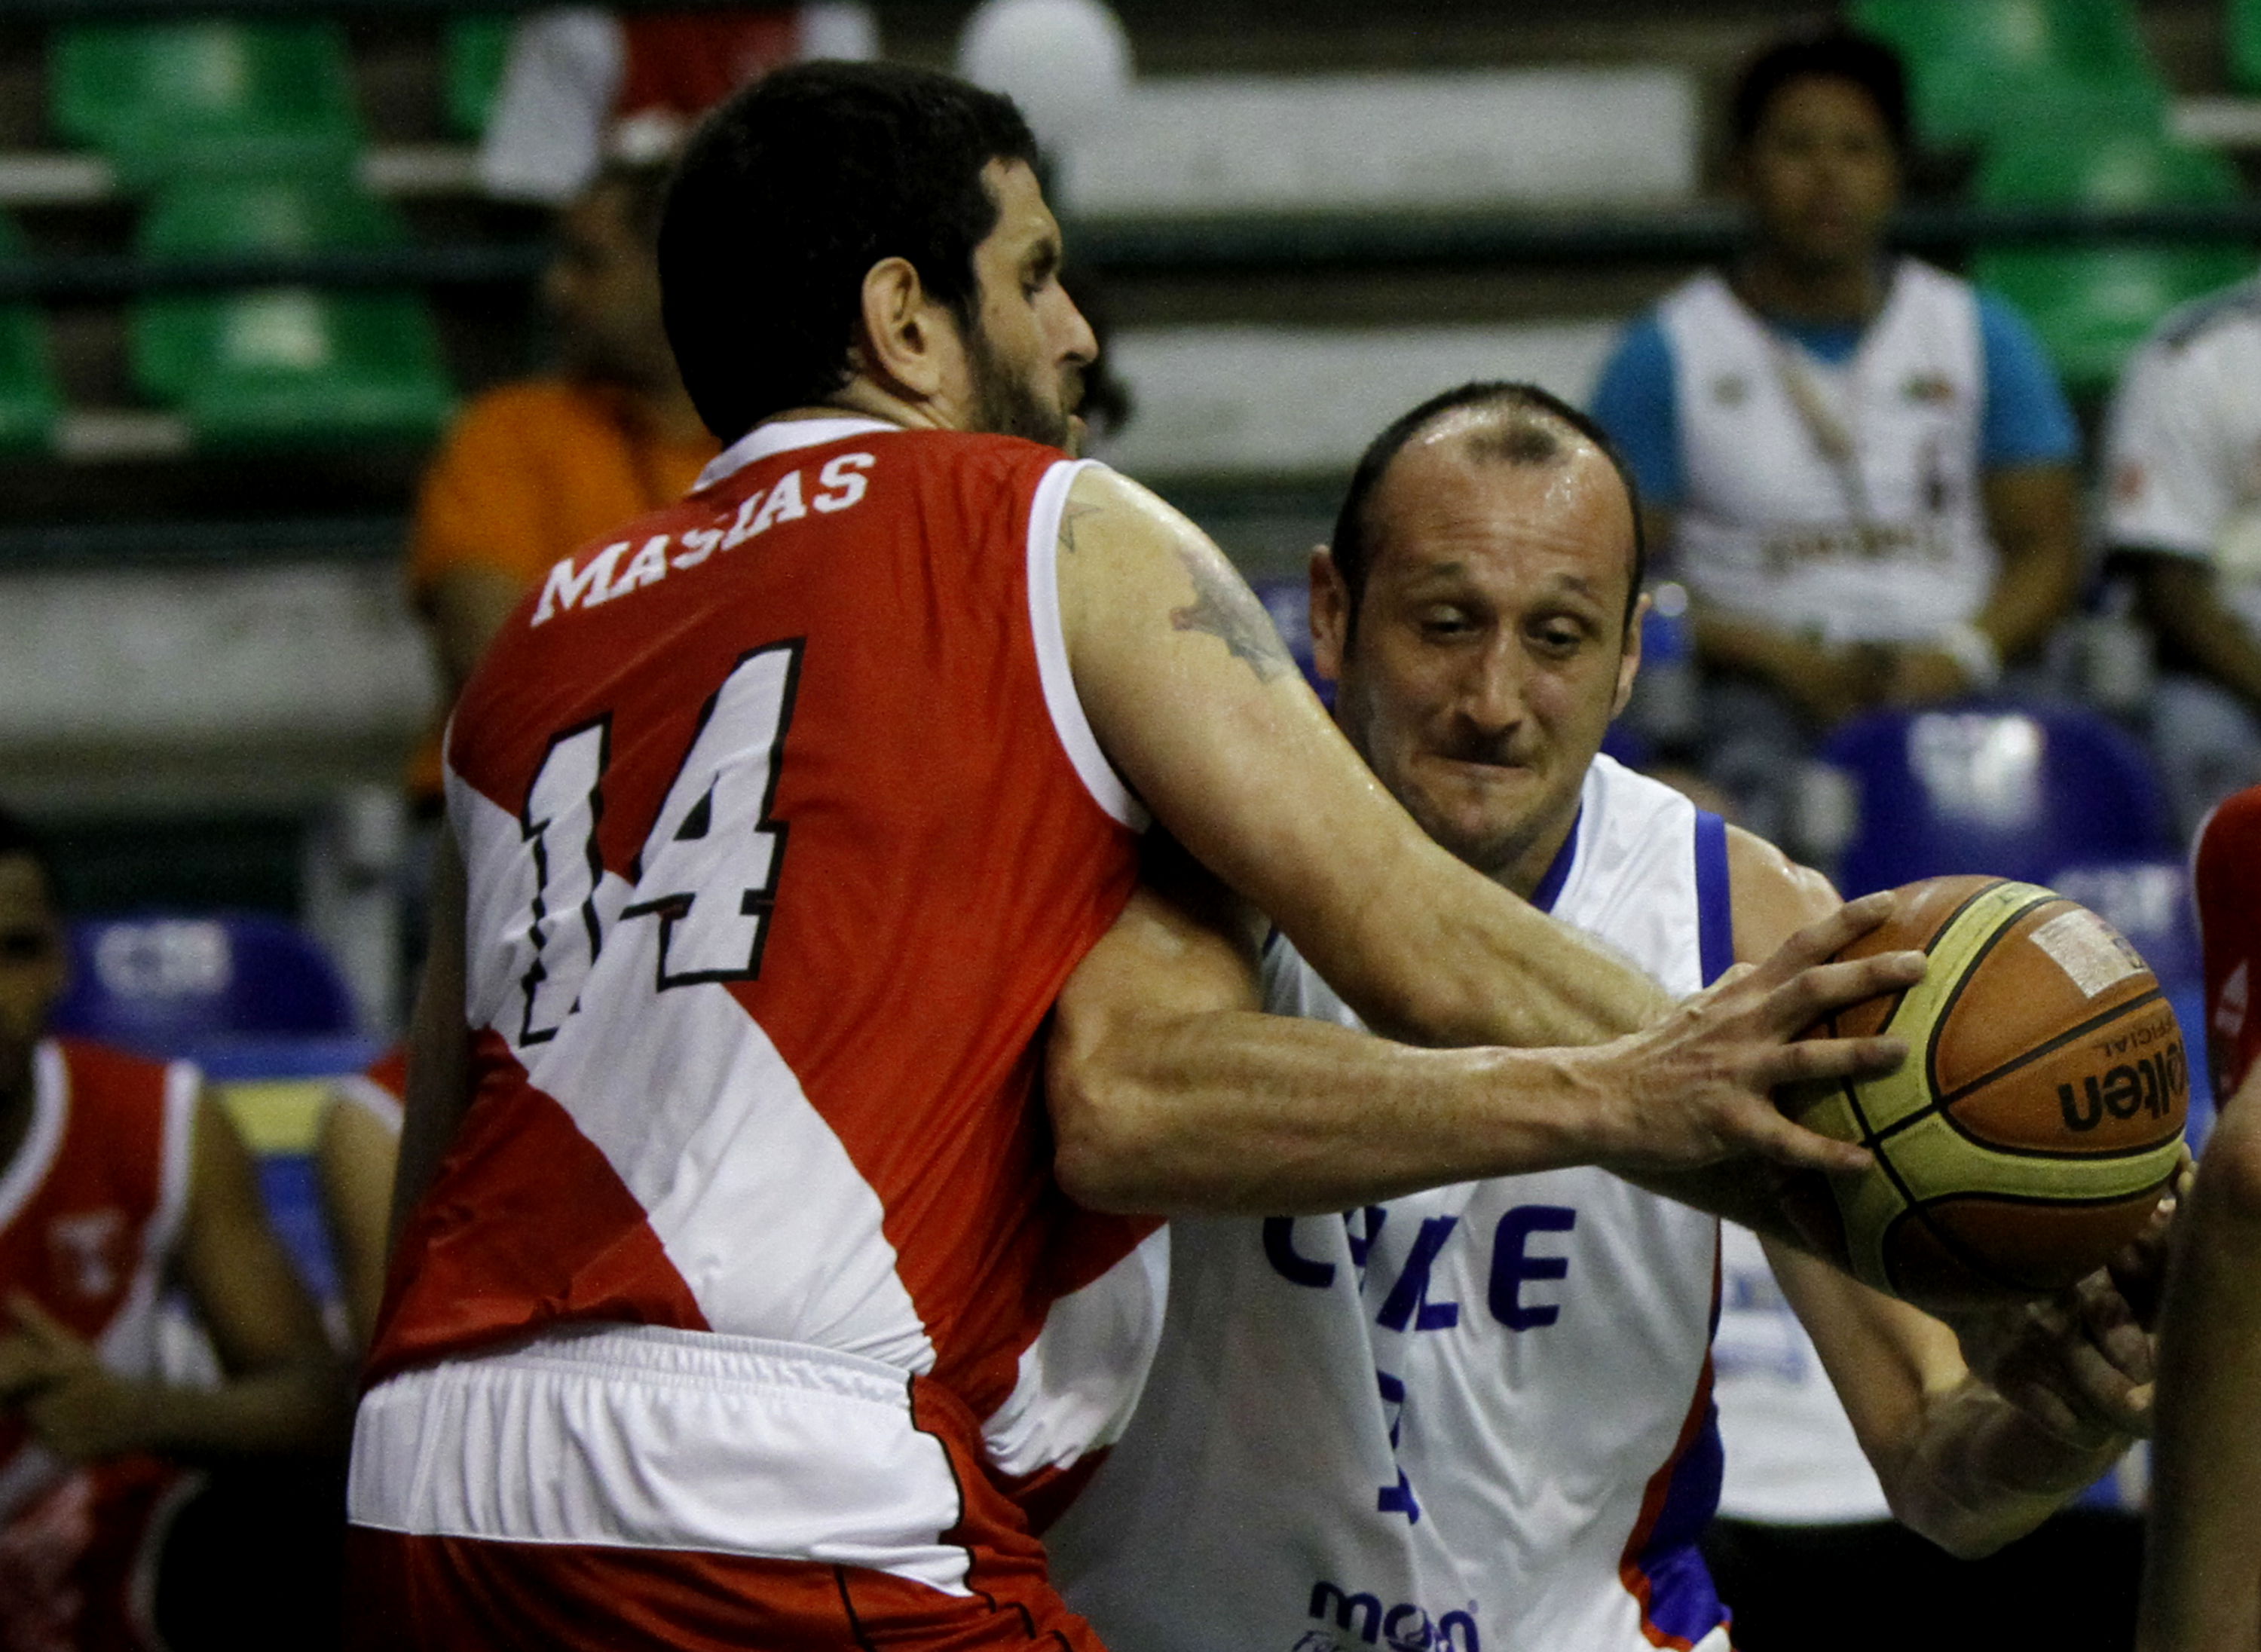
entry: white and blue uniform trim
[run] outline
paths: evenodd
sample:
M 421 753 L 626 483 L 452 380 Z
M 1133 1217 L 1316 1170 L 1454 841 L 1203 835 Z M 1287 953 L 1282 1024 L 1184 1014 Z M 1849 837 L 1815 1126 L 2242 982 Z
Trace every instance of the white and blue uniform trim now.
M 1160 1351 L 1131 1427 L 1048 1540 L 1057 1584 L 1116 1652 L 1358 1652 L 1358 1648 L 1644 1652 L 1661 1647 L 1726 1652 L 1726 1619 L 1696 1546 L 1718 1498 L 1721 1456 L 1711 1394 L 1709 1341 L 1718 1307 L 1718 1223 L 1596 1169 L 1576 1167 L 1456 1184 L 1335 1216 L 1173 1221 L 1173 1280 Z M 1686 995 L 1726 970 L 1733 953 L 1725 828 L 1676 793 L 1600 758 L 1589 772 L 1576 822 L 1533 899 Z M 1355 1017 L 1282 939 L 1266 954 L 1267 1008 L 1356 1026 Z

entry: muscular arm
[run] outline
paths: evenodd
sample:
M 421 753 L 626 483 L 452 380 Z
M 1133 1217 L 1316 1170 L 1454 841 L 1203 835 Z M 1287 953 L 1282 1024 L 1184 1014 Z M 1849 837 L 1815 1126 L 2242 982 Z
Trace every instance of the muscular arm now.
M 428 950 L 411 1021 L 409 1074 L 403 1128 L 391 1195 L 391 1235 L 397 1239 L 406 1216 L 429 1185 L 470 1103 L 470 1039 L 464 1025 L 466 923 L 465 874 L 451 827 L 442 830 L 435 847 Z
M 1166 1213 L 1318 1213 L 1389 1198 L 1421 1187 L 1578 1163 L 1700 1163 L 1725 1157 L 1755 1138 L 1720 1134 L 1702 1103 L 1730 1092 L 1782 1132 L 1789 1131 L 1767 1099 L 1772 1085 L 1808 1063 L 1891 1062 L 1895 1049 L 1854 1042 L 1783 1048 L 1780 1038 L 1812 1018 L 1813 990 L 1866 997 L 1894 966 L 1848 966 L 1799 974 L 1799 964 L 1831 952 L 1863 925 L 1859 915 L 1838 915 L 1768 965 L 1644 1033 L 1600 1049 L 1525 1052 L 1497 1047 L 1440 1050 L 1408 1046 L 1325 1024 L 1260 1014 L 1254 962 L 1261 921 L 1166 845 L 1150 856 L 1147 884 L 1062 991 L 1048 1048 L 1048 1092 L 1063 1185 L 1093 1208 Z M 1819 1138 L 1778 1136 L 1776 1151 L 1789 1158 Z M 1700 1203 L 1713 1183 L 1690 1179 L 1683 1182 Z
M 1078 477 L 1067 506 L 1059 561 L 1063 622 L 1076 686 L 1102 748 L 1159 819 L 1206 866 L 1267 914 L 1370 1026 L 1415 1043 L 1528 1046 L 1595 1044 L 1658 1020 L 1666 1003 L 1653 982 L 1463 866 L 1430 841 L 1372 778 L 1303 683 L 1257 601 L 1217 549 L 1194 526 L 1143 489 L 1109 472 L 1092 469 Z
M 1775 1238 L 1762 1238 L 1778 1283 L 1812 1340 L 1897 1518 L 1943 1548 L 1966 1557 L 1987 1553 L 2031 1528 L 2102 1472 L 2126 1449 L 2133 1436 L 2100 1426 L 2064 1435 L 2051 1432 L 1971 1374 L 1955 1330 L 1913 1306 L 1891 1299 Z M 1748 834 L 1731 828 L 1729 857 L 1737 953 L 1744 960 L 1766 955 L 1787 935 L 1838 904 L 1828 882 Z M 2094 1379 L 2109 1385 L 2107 1374 L 2092 1369 Z

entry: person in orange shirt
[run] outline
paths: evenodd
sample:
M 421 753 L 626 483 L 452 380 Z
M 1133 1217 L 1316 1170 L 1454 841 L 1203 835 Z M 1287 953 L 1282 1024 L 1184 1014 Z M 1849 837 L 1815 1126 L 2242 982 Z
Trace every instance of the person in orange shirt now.
M 421 485 L 407 570 L 412 603 L 432 633 L 450 705 L 525 587 L 589 539 L 680 498 L 719 449 L 683 390 L 662 326 L 654 245 L 671 166 L 664 162 L 614 162 L 607 165 L 561 216 L 558 252 L 544 279 L 543 295 L 557 322 L 559 365 L 556 374 L 501 385 L 470 403 L 445 439 Z M 440 781 L 436 739 L 413 765 L 410 791 L 419 803 L 436 804 Z

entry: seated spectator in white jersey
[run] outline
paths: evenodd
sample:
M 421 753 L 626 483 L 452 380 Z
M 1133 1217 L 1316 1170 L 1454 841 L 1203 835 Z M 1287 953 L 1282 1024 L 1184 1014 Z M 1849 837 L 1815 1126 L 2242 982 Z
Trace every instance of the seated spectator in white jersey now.
M 1591 405 L 1640 478 L 1657 543 L 1693 597 L 1694 639 L 1703 679 L 1693 750 L 1683 754 L 1733 800 L 1742 824 L 1784 842 L 1800 759 L 1831 725 L 1867 707 L 1941 702 L 1994 688 L 2006 664 L 2033 654 L 2065 612 L 2078 583 L 2075 424 L 2032 331 L 2004 302 L 1885 246 L 1908 140 L 1907 97 L 1899 60 L 1879 41 L 1834 31 L 1776 44 L 1747 68 L 1732 102 L 1734 181 L 1748 214 L 1748 247 L 1728 268 L 1696 276 L 1630 329 L 1602 375 Z
M 90 1652 L 207 1645 L 317 1647 L 334 1641 L 341 1499 L 310 1504 L 305 1466 L 342 1447 L 346 1395 L 313 1306 L 265 1218 L 250 1154 L 192 1066 L 152 1062 L 46 1031 L 68 966 L 50 870 L 38 843 L 17 820 L 0 813 L 0 1646 Z M 156 1311 L 162 1289 L 183 1286 L 225 1374 L 204 1387 L 170 1381 L 161 1362 Z M 274 1519 L 293 1498 L 283 1532 Z
M 2194 835 L 2207 811 L 2232 793 L 2261 781 L 2261 281 L 2249 281 L 2171 312 L 2128 365 L 2107 424 L 2104 537 L 2118 569 L 2133 577 L 2143 615 L 2157 636 L 2160 668 L 2150 713 L 2152 737 L 2185 832 Z
M 1061 1590 L 1117 1652 L 1204 1652 L 1212 1647 L 1637 1652 L 1662 1645 L 1726 1652 L 1729 1621 L 1696 1545 L 1719 1483 L 1708 1345 L 1717 1293 L 1717 1219 L 1567 1156 L 1561 1167 L 1361 1202 L 1346 1214 L 1282 1194 L 1275 1214 L 1176 1218 L 1164 1338 L 1132 1425 L 1049 1540 Z M 1455 857 L 1688 995 L 1839 904 L 1824 879 L 1597 751 L 1638 669 L 1643 551 L 1632 483 L 1595 426 L 1540 390 L 1479 383 L 1434 398 L 1382 432 L 1359 466 L 1329 549 L 1312 558 L 1313 640 L 1341 729 L 1387 789 Z M 1983 1552 L 2023 1532 L 2118 1457 L 2143 1424 L 2150 1344 L 2100 1275 L 2082 1314 L 2000 1309 L 1963 1327 L 2013 1346 L 1999 1389 L 1974 1376 L 1948 1326 L 1769 1240 L 1784 1291 L 1811 1331 L 1896 1511 L 1920 1533 L 1960 1553 Z M 1209 1084 L 1272 1099 L 1283 1117 L 1327 1081 L 1324 1056 L 1289 1065 L 1290 1025 L 1361 1024 L 1282 937 L 1263 953 L 1264 1005 L 1285 1022 L 1261 1060 L 1202 1065 L 1183 1042 L 1154 1060 L 1188 1103 Z M 1894 1646 L 1962 1646 L 1952 1603 L 1923 1601 L 1877 1576 L 1856 1607 Z M 1077 979 L 1062 1002 L 1055 1048 L 1081 1043 Z M 1835 1620 L 1811 1624 L 1802 1647 L 1865 1645 Z M 1359 1058 L 1357 1039 L 1325 1046 L 1338 1062 Z

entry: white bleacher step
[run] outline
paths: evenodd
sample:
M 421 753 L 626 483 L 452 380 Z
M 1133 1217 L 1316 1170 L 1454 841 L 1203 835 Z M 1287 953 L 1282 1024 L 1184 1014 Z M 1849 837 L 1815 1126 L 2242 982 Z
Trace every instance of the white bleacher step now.
M 1088 216 L 1526 205 L 1616 205 L 1687 199 L 1698 183 L 1698 99 L 1690 74 L 1664 66 L 1287 76 L 1190 76 L 1137 82 L 1061 159 L 1060 192 L 1067 211 Z
M 103 156 L 83 151 L 0 151 L 0 206 L 10 208 L 92 205 L 115 198 L 119 193 L 114 169 Z M 458 145 L 432 144 L 376 147 L 364 152 L 360 162 L 361 180 L 375 194 L 397 198 L 469 196 L 479 194 L 473 148 Z
M 1432 394 L 1476 378 L 1525 379 L 1583 404 L 1623 322 L 1614 318 L 1533 324 L 1367 328 L 1207 326 L 1126 330 L 1113 341 L 1112 365 L 1130 386 L 1136 410 L 1129 427 L 1100 456 L 1132 475 L 1148 478 L 1243 478 L 1342 475 L 1382 426 Z

